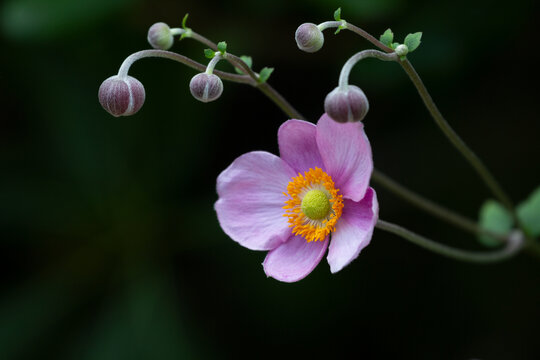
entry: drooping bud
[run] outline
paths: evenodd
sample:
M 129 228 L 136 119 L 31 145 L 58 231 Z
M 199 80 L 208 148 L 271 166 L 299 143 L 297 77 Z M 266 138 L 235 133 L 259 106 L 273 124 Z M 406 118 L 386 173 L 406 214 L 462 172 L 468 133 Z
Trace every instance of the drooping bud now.
M 171 48 L 173 44 L 174 40 L 171 31 L 170 27 L 166 24 L 162 22 L 159 22 L 152 25 L 149 29 L 147 39 L 149 43 L 152 47 L 156 49 L 167 50 Z
M 295 34 L 295 38 L 298 48 L 306 52 L 312 53 L 317 51 L 321 49 L 323 45 L 324 41 L 324 36 L 322 32 L 318 27 L 318 26 L 312 23 L 304 23 L 298 27 Z
M 223 84 L 220 78 L 216 74 L 199 73 L 192 78 L 189 85 L 191 93 L 197 100 L 204 102 L 208 102 L 213 101 L 220 97 L 222 93 L 223 89 Z
M 346 89 L 342 89 L 338 87 L 331 92 L 326 96 L 324 105 L 325 111 L 332 119 L 340 123 L 362 121 L 369 109 L 369 103 L 363 91 L 355 85 L 348 85 Z
M 114 75 L 103 81 L 99 89 L 98 95 L 99 101 L 103 108 L 112 115 L 116 117 L 134 115 L 142 106 L 145 99 L 145 92 L 144 87 L 140 81 L 130 76 L 122 78 L 117 75 Z

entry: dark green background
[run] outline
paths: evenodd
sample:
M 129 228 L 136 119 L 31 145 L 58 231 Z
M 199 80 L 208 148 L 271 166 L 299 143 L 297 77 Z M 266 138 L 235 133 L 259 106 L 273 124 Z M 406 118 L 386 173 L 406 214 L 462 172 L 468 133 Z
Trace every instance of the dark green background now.
M 341 5 L 343 18 L 378 36 L 390 26 L 400 42 L 408 32 L 424 31 L 422 46 L 409 56 L 447 119 L 486 163 L 517 203 L 540 184 L 539 147 L 537 40 L 538 4 L 531 0 L 506 2 L 453 0 L 435 1 L 375 0 L 242 1 L 6 0 L 0 7 L 1 34 L 0 227 L 0 359 L 139 359 L 344 358 L 347 354 L 360 359 L 540 359 L 540 262 L 526 253 L 496 265 L 470 265 L 443 258 L 379 230 L 357 260 L 336 275 L 331 275 L 325 259 L 309 277 L 292 285 L 265 278 L 260 264 L 266 255 L 240 247 L 221 231 L 213 209 L 216 176 L 238 156 L 250 150 L 277 152 L 276 131 L 287 117 L 259 92 L 247 86 L 226 82 L 222 98 L 207 105 L 192 99 L 187 84 L 196 71 L 164 59 L 146 59 L 136 63 L 129 72 L 145 85 L 147 97 L 142 110 L 133 117 L 113 118 L 97 102 L 97 89 L 104 79 L 116 73 L 124 57 L 147 47 L 146 30 L 158 20 L 178 27 L 185 12 L 190 12 L 189 27 L 215 41 L 227 40 L 230 53 L 252 55 L 255 71 L 265 66 L 276 67 L 270 82 L 312 122 L 322 114 L 324 96 L 336 86 L 340 68 L 349 56 L 371 45 L 350 32 L 326 33 L 325 48 L 312 55 L 297 50 L 293 35 L 300 23 L 330 21 L 334 10 Z M 350 81 L 364 89 L 372 105 L 365 122 L 377 167 L 415 190 L 473 218 L 489 194 L 475 174 L 434 125 L 405 74 L 396 64 L 367 60 L 355 67 Z M 416 210 L 379 188 L 380 216 L 459 248 L 480 249 L 476 239 Z M 203 47 L 189 39 L 175 44 L 173 49 L 204 63 Z M 217 68 L 230 70 L 226 63 Z

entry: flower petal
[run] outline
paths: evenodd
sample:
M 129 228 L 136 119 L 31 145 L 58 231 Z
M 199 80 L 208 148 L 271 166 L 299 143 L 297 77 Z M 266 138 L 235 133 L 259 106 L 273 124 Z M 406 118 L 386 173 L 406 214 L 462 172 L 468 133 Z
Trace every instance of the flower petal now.
M 327 259 L 332 273 L 335 273 L 339 271 L 357 257 L 362 249 L 367 246 L 370 242 L 375 224 L 378 218 L 378 204 L 375 191 L 371 188 L 367 188 L 366 195 L 359 203 L 345 198 L 344 204 L 343 213 L 336 226 L 336 229 L 332 236 Z
M 227 235 L 243 246 L 253 250 L 271 250 L 287 240 L 291 235 L 291 230 L 288 225 L 287 218 L 283 216 L 284 212 L 283 208 L 286 198 L 283 193 L 286 189 L 288 183 L 295 174 L 291 167 L 278 157 L 266 152 L 259 151 L 247 153 L 239 157 L 226 169 L 219 176 L 217 180 L 217 190 L 219 198 L 215 205 L 215 209 L 221 226 Z
M 344 124 L 335 122 L 325 114 L 320 119 L 317 125 L 317 144 L 327 172 L 332 178 L 336 185 L 341 191 L 344 197 L 355 201 L 359 201 L 363 198 L 369 183 L 373 167 L 372 153 L 369 141 L 364 131 L 364 127 L 361 122 L 349 123 Z
M 297 120 L 289 120 L 282 124 L 278 131 L 278 140 L 280 153 L 280 157 L 285 161 L 298 173 L 303 173 L 311 168 L 319 167 L 324 170 L 322 159 L 319 152 L 316 139 L 317 127 L 313 124 L 305 121 Z
M 267 276 L 283 282 L 295 282 L 301 280 L 313 271 L 322 258 L 328 246 L 328 237 L 323 241 L 318 241 L 308 242 L 301 236 L 292 236 L 288 241 L 268 253 L 263 263 L 264 270 Z

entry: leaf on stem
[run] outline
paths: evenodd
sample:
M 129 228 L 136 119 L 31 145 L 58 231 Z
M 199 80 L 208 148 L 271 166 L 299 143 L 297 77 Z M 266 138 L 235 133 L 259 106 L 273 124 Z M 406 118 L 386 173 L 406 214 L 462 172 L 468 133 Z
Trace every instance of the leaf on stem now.
M 380 41 L 385 45 L 390 47 L 392 44 L 393 39 L 394 35 L 390 28 L 388 28 L 380 37 Z
M 243 55 L 239 58 L 251 69 L 252 67 L 252 60 L 251 56 L 247 56 Z M 238 68 L 235 67 L 235 71 L 239 74 L 243 75 L 244 73 L 243 71 Z
M 334 13 L 334 17 L 335 21 L 341 21 L 341 8 L 337 8 L 339 9 L 336 9 Z
M 205 57 L 211 59 L 215 56 L 215 52 L 211 49 L 207 48 L 208 49 L 204 49 L 204 53 Z
M 227 48 L 227 43 L 224 41 L 222 41 L 217 44 L 218 51 L 219 50 L 223 55 L 226 52 Z
M 409 53 L 415 50 L 419 46 L 421 42 L 422 32 L 415 32 L 417 33 L 409 34 L 407 35 L 404 41 L 404 44 L 408 47 Z
M 183 29 L 187 29 L 186 25 L 187 19 L 189 15 L 189 13 L 186 13 L 182 21 L 182 27 Z
M 267 82 L 268 79 L 274 70 L 274 68 L 272 68 L 264 67 L 260 72 L 258 79 L 259 84 L 260 83 L 264 83 Z

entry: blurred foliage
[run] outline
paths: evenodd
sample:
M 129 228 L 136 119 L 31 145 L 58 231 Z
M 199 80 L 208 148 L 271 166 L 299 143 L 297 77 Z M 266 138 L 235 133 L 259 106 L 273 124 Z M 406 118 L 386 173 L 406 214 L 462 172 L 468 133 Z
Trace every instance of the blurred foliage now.
M 519 218 L 530 233 L 531 236 L 540 236 L 540 186 L 524 201 L 518 205 L 517 210 L 518 216 Z
M 479 222 L 479 226 L 496 234 L 507 235 L 512 229 L 514 221 L 511 215 L 505 207 L 498 202 L 490 199 L 485 202 L 480 209 Z M 495 237 L 484 235 L 480 235 L 479 239 L 481 243 L 489 247 L 497 246 L 501 246 L 501 240 L 496 239 Z
M 2 27 L 4 34 L 16 41 L 23 41 L 36 42 L 62 39 L 71 32 L 81 29 L 99 25 L 100 21 L 134 2 L 129 0 L 101 0 L 83 1 L 61 0 L 7 0 L 2 6 Z
M 193 100 L 187 86 L 194 71 L 159 58 L 137 62 L 129 72 L 146 86 L 147 101 L 136 117 L 113 118 L 100 108 L 96 94 L 101 81 L 116 72 L 126 55 L 146 47 L 147 27 L 160 20 L 177 27 L 188 11 L 190 27 L 216 41 L 226 40 L 230 52 L 252 56 L 255 68 L 275 67 L 269 82 L 313 122 L 321 115 L 323 98 L 336 84 L 340 68 L 350 55 L 369 45 L 345 30 L 336 35 L 326 32 L 325 46 L 317 55 L 298 52 L 293 35 L 299 23 L 331 20 L 334 9 L 342 7 L 342 17 L 377 36 L 391 26 L 400 42 L 407 33 L 423 31 L 422 46 L 410 57 L 448 119 L 486 162 L 516 200 L 526 198 L 540 181 L 540 169 L 529 160 L 540 157 L 536 97 L 533 85 L 536 57 L 514 58 L 515 54 L 530 49 L 539 7 L 534 1 L 518 0 L 506 5 L 486 1 L 320 0 L 284 1 L 128 1 L 8 0 L 0 5 L 2 48 L 0 80 L 2 127 L 0 134 L 0 262 L 2 285 L 0 300 L 0 359 L 130 359 L 322 357 L 341 358 L 352 351 L 363 358 L 438 359 L 536 359 L 539 311 L 538 260 L 526 254 L 496 266 L 478 266 L 442 259 L 379 231 L 370 245 L 352 265 L 333 276 L 324 261 L 305 281 L 290 285 L 266 279 L 260 265 L 265 256 L 240 247 L 221 232 L 213 210 L 216 176 L 237 156 L 252 149 L 277 152 L 276 131 L 286 117 L 262 95 L 248 87 L 226 82 L 222 99 L 207 105 Z M 412 188 L 473 218 L 489 194 L 433 125 L 408 80 L 396 65 L 367 60 L 352 71 L 351 81 L 364 89 L 372 105 L 366 123 L 377 166 Z M 382 217 L 459 247 L 477 248 L 473 238 L 410 208 L 381 189 L 378 193 Z M 203 47 L 186 38 L 172 49 L 204 63 Z M 497 42 L 494 46 L 478 40 L 478 33 Z M 314 341 L 328 343 L 328 350 L 314 345 Z

